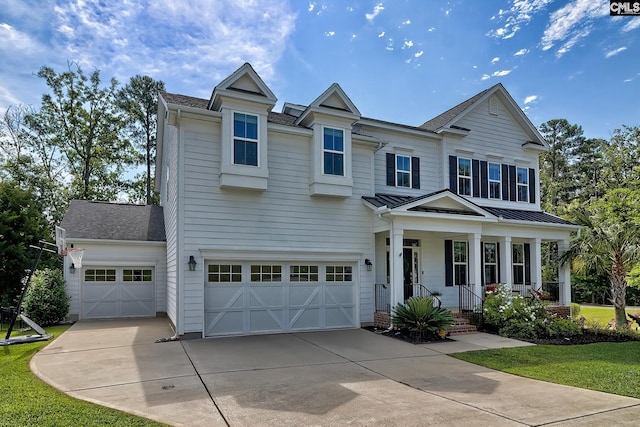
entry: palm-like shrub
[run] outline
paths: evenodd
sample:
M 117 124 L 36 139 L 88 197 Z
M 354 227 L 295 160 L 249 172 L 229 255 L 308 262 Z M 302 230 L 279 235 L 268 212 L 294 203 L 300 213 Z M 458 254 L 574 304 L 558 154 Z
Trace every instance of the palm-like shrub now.
M 404 304 L 400 303 L 393 309 L 392 324 L 402 330 L 407 330 L 418 338 L 423 340 L 429 337 L 434 337 L 441 331 L 454 324 L 454 318 L 452 314 L 449 310 L 435 306 L 432 298 L 426 297 L 411 297 Z

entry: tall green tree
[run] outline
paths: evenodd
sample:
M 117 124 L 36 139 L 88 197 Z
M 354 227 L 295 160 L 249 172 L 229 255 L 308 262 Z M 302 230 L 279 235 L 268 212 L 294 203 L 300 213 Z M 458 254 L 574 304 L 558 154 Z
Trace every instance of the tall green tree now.
M 640 126 L 622 126 L 622 128 L 616 129 L 609 141 L 605 146 L 602 152 L 605 167 L 603 167 L 600 182 L 600 187 L 606 191 L 617 188 L 639 188 L 640 172 Z
M 0 182 L 0 303 L 12 303 L 21 290 L 21 281 L 25 274 L 25 269 L 30 268 L 33 261 L 33 251 L 29 248 L 29 244 L 37 244 L 39 240 L 48 240 L 50 235 L 47 222 L 42 213 L 41 205 L 32 197 L 31 193 L 22 189 L 14 182 Z
M 144 182 L 145 194 L 144 199 L 146 204 L 152 204 L 153 200 L 152 188 L 153 184 L 152 168 L 155 161 L 156 144 L 157 112 L 158 92 L 165 90 L 164 82 L 154 80 L 148 76 L 137 75 L 130 78 L 129 83 L 119 91 L 117 98 L 118 104 L 126 116 L 126 129 L 134 146 L 140 155 L 140 163 L 146 165 L 146 173 L 137 179 L 138 183 L 133 185 L 134 189 Z
M 552 119 L 540 125 L 539 130 L 549 145 L 551 150 L 540 156 L 540 177 L 542 193 L 541 200 L 544 209 L 553 213 L 560 213 L 564 207 L 574 198 L 576 191 L 575 177 L 571 165 L 573 161 L 574 152 L 577 146 L 581 145 L 583 138 L 583 131 L 580 126 L 571 124 L 565 119 Z
M 135 160 L 133 151 L 129 142 L 122 134 L 125 122 L 116 102 L 118 83 L 114 78 L 106 86 L 102 85 L 99 71 L 95 70 L 87 76 L 76 63 L 69 63 L 67 71 L 59 73 L 48 67 L 41 68 L 37 75 L 45 81 L 51 92 L 43 95 L 40 110 L 26 117 L 27 125 L 32 133 L 44 138 L 46 146 L 57 147 L 65 160 L 71 179 L 71 197 L 92 200 L 96 199 L 113 200 L 127 187 L 123 178 L 126 167 L 132 164 Z
M 575 213 L 575 221 L 583 227 L 580 237 L 573 241 L 564 259 L 572 258 L 575 271 L 584 272 L 594 268 L 597 273 L 604 273 L 608 276 L 610 284 L 610 300 L 615 310 L 616 322 L 619 327 L 626 327 L 626 299 L 627 277 L 633 268 L 640 260 L 640 191 L 620 188 L 608 192 L 600 199 L 587 206 L 580 209 Z

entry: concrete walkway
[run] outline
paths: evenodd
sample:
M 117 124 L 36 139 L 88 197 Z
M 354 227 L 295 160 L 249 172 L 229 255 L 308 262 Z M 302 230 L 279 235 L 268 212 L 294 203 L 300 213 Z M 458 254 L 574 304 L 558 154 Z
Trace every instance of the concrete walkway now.
M 153 343 L 157 339 L 171 336 L 166 319 L 80 321 L 33 357 L 30 368 L 42 379 L 72 396 L 174 425 L 195 426 L 313 425 L 492 426 L 553 425 L 573 426 L 636 425 L 640 415 L 640 400 L 527 379 L 495 371 L 446 356 L 452 352 L 528 344 L 484 334 L 455 336 L 455 342 L 413 345 L 362 330 L 300 333 Z

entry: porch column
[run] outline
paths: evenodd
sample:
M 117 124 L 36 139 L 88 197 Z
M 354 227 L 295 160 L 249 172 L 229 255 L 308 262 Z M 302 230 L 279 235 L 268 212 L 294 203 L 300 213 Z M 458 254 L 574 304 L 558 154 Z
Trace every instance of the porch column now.
M 566 306 L 570 306 L 571 300 L 571 275 L 570 262 L 566 262 L 565 264 L 560 264 L 558 267 L 558 275 L 560 284 L 559 289 L 559 300 L 560 305 Z M 569 246 L 569 240 L 558 241 L 558 253 L 560 257 L 568 250 Z
M 403 256 L 403 235 L 404 231 L 402 227 L 392 226 L 391 230 L 389 254 L 390 258 L 390 282 L 391 290 L 390 301 L 392 310 L 398 303 L 404 303 L 404 279 Z
M 505 284 L 510 288 L 511 288 L 513 282 L 512 277 L 513 272 L 512 267 L 512 253 L 511 236 L 505 236 L 499 239 L 500 247 L 500 283 Z
M 541 248 L 541 238 L 534 238 L 529 240 L 530 248 L 530 265 L 531 271 L 532 289 L 540 289 L 542 286 L 542 271 Z
M 481 275 L 481 234 L 477 233 L 468 234 L 469 256 L 469 283 L 473 285 L 473 292 L 480 297 L 482 284 Z

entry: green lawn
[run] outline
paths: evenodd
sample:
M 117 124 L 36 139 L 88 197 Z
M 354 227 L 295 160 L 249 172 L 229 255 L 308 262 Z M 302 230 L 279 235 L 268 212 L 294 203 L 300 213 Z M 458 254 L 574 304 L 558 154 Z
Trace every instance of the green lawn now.
M 605 329 L 610 321 L 615 318 L 615 313 L 613 307 L 587 306 L 581 305 L 579 316 L 584 316 L 586 320 L 584 325 L 588 326 L 591 322 Z M 640 307 L 627 307 L 627 313 L 634 314 L 640 311 Z M 638 325 L 634 323 L 631 328 L 637 327 Z
M 33 375 L 29 368 L 29 363 L 32 356 L 49 342 L 32 343 L 0 347 L 0 426 L 101 426 L 105 425 L 124 426 L 159 426 L 163 425 L 146 419 L 72 398 L 46 384 Z M 57 336 L 66 330 L 69 326 L 46 327 L 47 332 Z M 0 333 L 3 339 L 7 330 L 4 325 Z
M 534 379 L 626 396 L 640 398 L 640 341 L 619 343 L 601 343 L 582 345 L 564 345 L 558 346 L 548 345 L 467 352 L 450 355 L 459 359 L 490 368 Z

